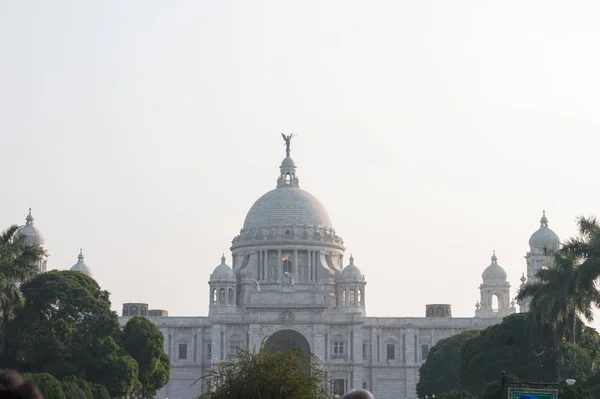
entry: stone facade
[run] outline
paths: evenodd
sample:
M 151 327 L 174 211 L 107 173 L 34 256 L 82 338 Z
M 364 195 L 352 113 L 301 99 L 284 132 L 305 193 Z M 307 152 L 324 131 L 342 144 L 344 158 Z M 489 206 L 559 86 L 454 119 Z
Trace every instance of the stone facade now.
M 491 264 L 482 272 L 481 299 L 476 305 L 475 318 L 452 317 L 451 304 L 427 304 L 424 317 L 376 318 L 366 317 L 365 306 L 368 296 L 367 280 L 351 256 L 346 267 L 344 242 L 334 229 L 326 209 L 315 197 L 300 188 L 295 163 L 289 156 L 289 150 L 280 167 L 276 188 L 259 198 L 251 208 L 238 235 L 233 239 L 231 249 L 232 268 L 226 264 L 225 255 L 209 277 L 208 317 L 169 317 L 166 310 L 150 309 L 146 302 L 124 303 L 120 322 L 123 326 L 134 315 L 144 315 L 154 322 L 165 337 L 165 352 L 171 357 L 171 380 L 158 394 L 157 398 L 182 399 L 196 398 L 204 389 L 200 382 L 195 383 L 207 370 L 223 360 L 236 358 L 236 348 L 257 348 L 263 343 L 305 348 L 319 357 L 340 394 L 352 389 L 365 388 L 371 390 L 378 399 L 415 398 L 419 367 L 426 359 L 430 348 L 442 339 L 468 329 L 483 328 L 500 322 L 503 317 L 516 311 L 506 273 L 498 263 L 495 252 Z M 523 275 L 521 282 L 535 281 L 535 273 L 542 267 L 551 265 L 552 258 L 548 251 L 559 247 L 559 238 L 548 226 L 548 220 L 544 212 L 539 228 L 531 237 L 527 254 L 527 278 Z M 33 222 L 31 210 L 19 232 L 31 243 L 44 246 L 44 238 Z M 77 264 L 71 269 L 92 275 L 80 251 Z M 45 271 L 47 259 L 43 258 L 38 266 L 41 272 Z M 521 311 L 528 309 L 528 300 L 518 304 Z
M 259 198 L 249 211 L 240 233 L 232 240 L 230 268 L 224 256 L 209 278 L 209 317 L 149 317 L 165 335 L 165 349 L 172 361 L 171 380 L 159 393 L 157 398 L 190 399 L 197 397 L 205 388 L 198 380 L 206 371 L 223 360 L 236 358 L 236 348 L 256 348 L 263 344 L 305 348 L 319 357 L 338 392 L 342 394 L 352 389 L 365 388 L 371 390 L 378 399 L 415 398 L 420 366 L 426 359 L 430 348 L 441 339 L 469 329 L 484 328 L 499 322 L 505 316 L 516 311 L 505 271 L 498 265 L 495 252 L 491 263 L 482 273 L 481 302 L 477 302 L 475 318 L 452 317 L 450 304 L 426 305 L 425 317 L 385 318 L 369 318 L 365 312 L 368 289 L 366 279 L 351 256 L 348 265 L 344 267 L 345 245 L 333 228 L 328 212 L 315 197 L 300 188 L 295 164 L 288 154 L 281 165 L 276 188 Z M 539 245 L 547 245 L 553 236 L 547 229 L 547 221 L 543 216 L 541 237 L 533 238 L 532 257 L 540 255 Z M 123 316 L 119 321 L 124 325 L 131 316 Z

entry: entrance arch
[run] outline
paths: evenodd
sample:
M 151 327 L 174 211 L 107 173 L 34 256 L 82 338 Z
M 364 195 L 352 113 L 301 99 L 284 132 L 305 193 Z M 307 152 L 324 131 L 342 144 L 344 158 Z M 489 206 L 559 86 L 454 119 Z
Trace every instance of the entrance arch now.
M 266 348 L 272 351 L 279 351 L 286 352 L 294 350 L 301 350 L 308 354 L 311 353 L 309 342 L 302 334 L 294 330 L 280 330 L 269 336 L 265 344 Z

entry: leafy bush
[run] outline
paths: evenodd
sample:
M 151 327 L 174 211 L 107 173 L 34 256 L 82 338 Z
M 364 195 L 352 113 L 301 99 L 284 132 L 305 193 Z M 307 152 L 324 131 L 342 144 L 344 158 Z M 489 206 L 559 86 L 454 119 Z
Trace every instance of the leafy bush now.
M 25 373 L 24 376 L 27 379 L 35 381 L 44 397 L 48 399 L 65 399 L 65 395 L 63 391 L 62 386 L 60 381 L 50 374 L 46 373 Z

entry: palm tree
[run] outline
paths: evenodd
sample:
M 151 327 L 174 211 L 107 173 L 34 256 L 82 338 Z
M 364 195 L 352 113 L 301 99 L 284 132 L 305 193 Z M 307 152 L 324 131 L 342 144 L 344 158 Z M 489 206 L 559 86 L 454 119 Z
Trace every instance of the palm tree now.
M 533 326 L 544 325 L 551 329 L 554 347 L 558 348 L 563 340 L 576 344 L 581 337 L 581 332 L 584 326 L 584 321 L 593 321 L 593 312 L 590 304 L 600 302 L 599 295 L 593 284 L 581 284 L 580 274 L 581 270 L 580 263 L 577 258 L 561 249 L 554 254 L 555 262 L 551 267 L 545 267 L 539 270 L 536 275 L 538 280 L 536 282 L 528 283 L 518 292 L 517 299 L 522 300 L 526 298 L 531 298 L 530 311 L 534 321 Z
M 35 245 L 30 245 L 26 242 L 25 238 L 18 234 L 20 226 L 13 225 L 0 233 L 0 294 L 1 328 L 2 342 L 1 350 L 2 358 L 6 359 L 7 350 L 6 339 L 6 327 L 12 311 L 20 307 L 24 304 L 24 298 L 20 290 L 20 285 L 28 281 L 36 275 L 38 271 L 37 263 L 46 253 L 42 247 Z
M 562 253 L 567 253 L 577 259 L 581 262 L 580 271 L 580 284 L 583 286 L 588 286 L 595 283 L 600 276 L 600 225 L 595 217 L 587 217 L 580 216 L 577 221 L 579 233 L 579 237 L 570 239 L 566 241 L 561 249 Z

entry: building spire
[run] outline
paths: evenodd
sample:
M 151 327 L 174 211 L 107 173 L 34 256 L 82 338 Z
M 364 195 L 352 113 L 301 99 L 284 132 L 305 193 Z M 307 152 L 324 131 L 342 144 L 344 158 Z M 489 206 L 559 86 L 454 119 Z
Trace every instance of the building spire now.
M 548 220 L 545 213 L 545 209 L 543 212 L 543 215 L 540 221 L 541 227 L 548 227 Z
M 491 258 L 492 264 L 496 264 L 497 262 L 497 257 L 495 251 L 496 250 L 493 250 L 493 254 Z
M 221 260 L 222 264 L 226 264 L 226 259 L 224 255 L 224 254 L 223 252 Z
M 32 225 L 34 220 L 34 219 L 31 212 L 31 208 L 29 208 L 29 212 L 26 218 L 26 225 Z
M 84 259 L 83 253 L 82 252 L 82 248 L 80 248 L 80 252 L 78 256 L 78 259 L 79 263 L 83 263 Z
M 291 139 L 296 136 L 293 134 L 286 135 L 281 133 L 286 145 L 286 158 L 282 162 L 280 166 L 280 175 L 277 181 L 277 188 L 286 187 L 299 187 L 299 180 L 296 174 L 296 166 L 294 161 L 290 156 L 290 149 Z

